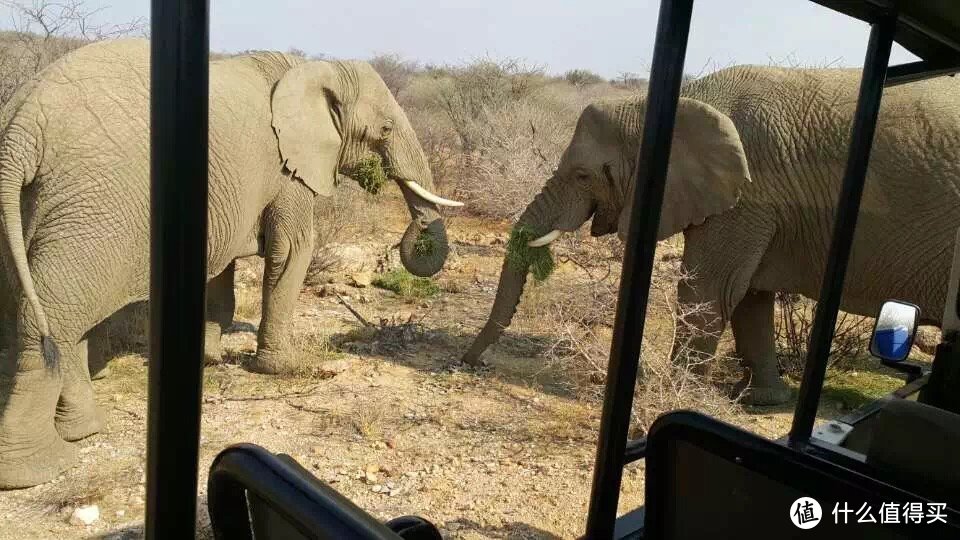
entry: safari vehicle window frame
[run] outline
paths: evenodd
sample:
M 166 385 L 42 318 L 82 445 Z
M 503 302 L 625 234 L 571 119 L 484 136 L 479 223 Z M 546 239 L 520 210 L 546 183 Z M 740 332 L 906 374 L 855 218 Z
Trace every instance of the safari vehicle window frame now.
M 145 516 L 146 539 L 194 538 L 196 528 L 207 259 L 209 76 L 209 0 L 151 0 L 150 164 L 150 320 L 148 386 L 147 486 Z

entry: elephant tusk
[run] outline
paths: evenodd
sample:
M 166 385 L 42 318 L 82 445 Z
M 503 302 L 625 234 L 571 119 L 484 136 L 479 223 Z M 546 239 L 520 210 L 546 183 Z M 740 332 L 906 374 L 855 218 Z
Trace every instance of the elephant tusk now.
M 555 240 L 561 235 L 563 231 L 559 230 L 554 230 L 534 240 L 529 241 L 527 245 L 530 247 L 541 247 L 545 246 L 549 244 Z
M 418 196 L 427 201 L 440 206 L 455 207 L 460 207 L 464 205 L 462 202 L 454 201 L 440 197 L 428 191 L 414 181 L 405 180 L 405 185 Z

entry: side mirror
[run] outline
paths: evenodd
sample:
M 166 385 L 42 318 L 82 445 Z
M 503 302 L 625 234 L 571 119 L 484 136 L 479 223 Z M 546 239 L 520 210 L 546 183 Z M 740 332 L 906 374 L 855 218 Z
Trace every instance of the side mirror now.
M 870 347 L 870 353 L 874 356 L 886 361 L 895 362 L 900 362 L 908 358 L 919 324 L 920 310 L 918 306 L 900 301 L 888 300 L 881 306 L 871 338 Z

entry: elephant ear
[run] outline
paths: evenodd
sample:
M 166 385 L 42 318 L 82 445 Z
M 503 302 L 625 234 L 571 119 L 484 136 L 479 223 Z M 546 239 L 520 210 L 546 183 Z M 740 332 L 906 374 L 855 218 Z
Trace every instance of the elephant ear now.
M 290 69 L 278 82 L 272 96 L 272 124 L 279 142 L 279 149 L 284 165 L 316 194 L 331 196 L 336 179 L 342 142 L 340 118 L 340 101 L 337 96 L 337 76 L 333 67 L 323 62 L 308 62 Z
M 678 104 L 673 140 L 659 228 L 658 239 L 665 239 L 693 225 L 700 225 L 710 216 L 721 213 L 735 206 L 740 197 L 741 190 L 751 179 L 745 152 L 738 131 L 730 118 L 709 105 L 693 99 L 681 98 Z

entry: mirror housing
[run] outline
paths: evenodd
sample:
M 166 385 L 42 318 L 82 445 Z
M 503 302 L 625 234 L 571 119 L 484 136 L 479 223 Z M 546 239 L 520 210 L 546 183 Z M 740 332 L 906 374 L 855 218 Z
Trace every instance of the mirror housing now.
M 888 300 L 883 303 L 879 312 L 871 337 L 869 350 L 872 355 L 888 362 L 901 362 L 909 356 L 919 324 L 920 308 L 916 305 L 895 300 Z

